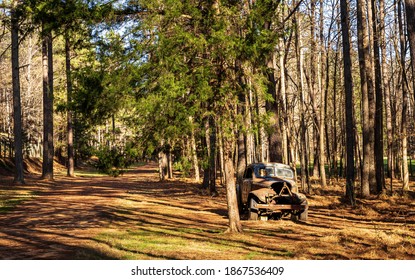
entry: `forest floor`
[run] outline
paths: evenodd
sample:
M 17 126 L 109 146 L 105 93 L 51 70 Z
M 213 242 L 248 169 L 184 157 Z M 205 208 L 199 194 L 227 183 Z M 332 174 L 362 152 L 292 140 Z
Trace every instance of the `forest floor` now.
M 26 185 L 14 187 L 11 176 L 0 175 L 0 259 L 127 259 L 206 259 L 210 260 L 227 259 L 390 259 L 398 260 L 415 259 L 415 200 L 410 194 L 378 197 L 362 200 L 353 208 L 342 203 L 344 188 L 335 184 L 324 189 L 315 185 L 314 195 L 309 195 L 309 218 L 307 222 L 296 223 L 288 219 L 267 222 L 242 220 L 244 232 L 240 234 L 225 234 L 228 222 L 225 188 L 218 187 L 219 196 L 211 197 L 202 191 L 194 182 L 183 179 L 177 179 L 158 182 L 157 165 L 149 164 L 129 169 L 124 175 L 115 178 L 80 170 L 75 178 L 66 178 L 64 170 L 58 170 L 53 181 L 39 180 L 40 175 L 34 172 L 26 175 Z M 9 205 L 1 205 L 1 201 L 8 201 Z

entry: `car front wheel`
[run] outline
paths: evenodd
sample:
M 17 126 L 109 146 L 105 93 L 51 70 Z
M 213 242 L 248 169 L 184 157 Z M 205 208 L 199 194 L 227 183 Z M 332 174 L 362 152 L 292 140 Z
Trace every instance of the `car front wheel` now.
M 258 216 L 258 211 L 257 206 L 258 202 L 256 198 L 255 197 L 251 197 L 249 201 L 249 220 L 258 220 L 259 214 Z

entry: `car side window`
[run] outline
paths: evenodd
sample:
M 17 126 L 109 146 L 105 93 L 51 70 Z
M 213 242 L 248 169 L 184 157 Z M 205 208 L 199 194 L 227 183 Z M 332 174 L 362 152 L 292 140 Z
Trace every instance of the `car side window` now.
M 252 176 L 253 170 L 251 168 L 247 168 L 245 172 L 244 177 L 246 179 L 251 179 L 254 177 Z

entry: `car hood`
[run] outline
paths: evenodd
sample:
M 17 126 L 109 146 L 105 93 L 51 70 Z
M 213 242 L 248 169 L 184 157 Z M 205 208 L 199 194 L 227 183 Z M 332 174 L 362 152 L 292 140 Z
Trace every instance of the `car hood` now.
M 295 182 L 291 180 L 285 179 L 278 177 L 267 177 L 265 178 L 255 178 L 253 181 L 254 184 L 259 185 L 266 187 L 271 187 L 272 184 L 276 182 L 286 182 L 290 184 L 291 186 L 295 185 Z

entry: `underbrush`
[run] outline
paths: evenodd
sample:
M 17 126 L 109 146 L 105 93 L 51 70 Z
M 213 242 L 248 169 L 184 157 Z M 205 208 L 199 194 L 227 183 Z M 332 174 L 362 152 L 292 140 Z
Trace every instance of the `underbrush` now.
M 94 166 L 100 171 L 114 177 L 117 177 L 125 172 L 127 168 L 137 162 L 138 153 L 135 149 L 131 148 L 123 149 L 116 147 L 111 148 L 107 146 L 101 146 L 96 152 L 96 159 L 94 162 Z

